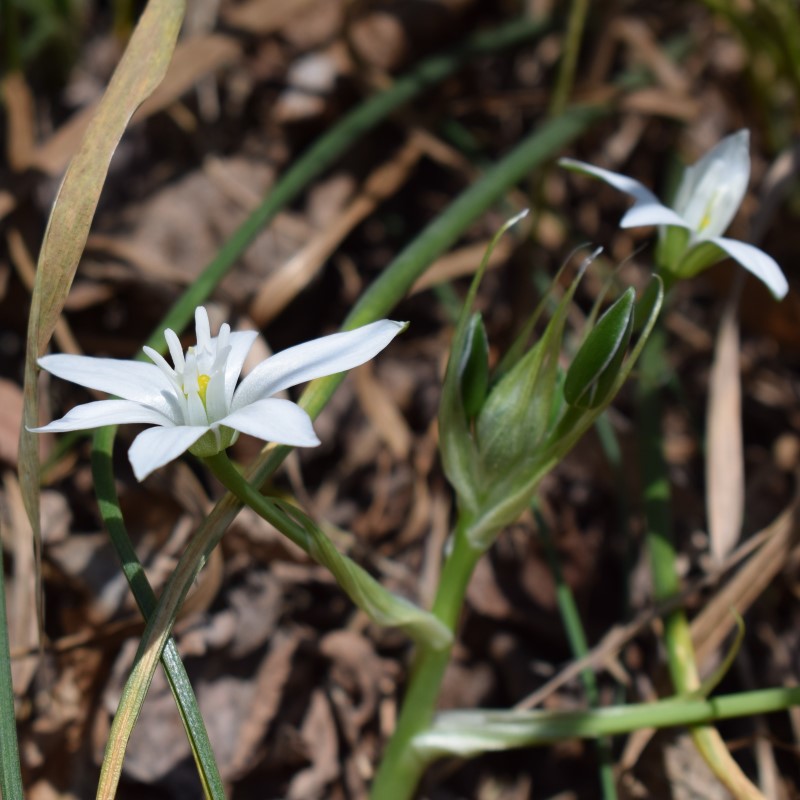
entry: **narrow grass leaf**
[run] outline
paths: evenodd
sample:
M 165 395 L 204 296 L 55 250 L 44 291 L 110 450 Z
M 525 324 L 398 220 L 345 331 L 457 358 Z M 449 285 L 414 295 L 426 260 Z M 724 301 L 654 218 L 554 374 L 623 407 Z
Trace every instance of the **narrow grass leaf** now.
M 800 687 L 759 690 L 705 699 L 689 699 L 674 697 L 656 702 L 607 707 L 584 711 L 512 710 L 445 711 L 438 714 L 430 728 L 414 737 L 414 752 L 428 762 L 443 757 L 471 758 L 486 752 L 503 751 L 515 748 L 539 746 L 565 740 L 629 733 L 642 728 L 662 728 L 704 724 L 720 720 L 780 711 L 800 703 Z
M 92 455 L 92 474 L 99 508 L 113 545 L 122 564 L 123 572 L 142 614 L 146 618 L 154 612 L 157 600 L 127 533 L 120 506 L 113 472 L 112 453 L 115 428 L 107 427 L 95 431 Z M 190 744 L 205 795 L 214 800 L 224 800 L 224 789 L 205 726 L 198 704 L 174 640 L 170 637 L 164 649 L 161 660 Z
M 21 774 L 16 728 L 14 699 L 12 681 L 10 651 L 5 596 L 3 556 L 2 547 L 0 545 L 0 796 L 6 800 L 23 800 L 24 796 Z

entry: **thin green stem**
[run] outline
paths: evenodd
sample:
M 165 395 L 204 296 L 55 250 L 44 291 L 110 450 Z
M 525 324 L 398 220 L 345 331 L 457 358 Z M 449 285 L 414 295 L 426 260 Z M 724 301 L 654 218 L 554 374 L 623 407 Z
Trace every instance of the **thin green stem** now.
M 261 494 L 240 473 L 224 451 L 204 460 L 222 484 L 243 503 L 251 508 L 307 553 L 315 561 L 329 570 L 346 593 L 377 624 L 401 628 L 418 643 L 436 650 L 449 646 L 452 642 L 452 632 L 433 615 L 401 597 L 393 594 L 385 588 L 362 567 L 340 552 L 317 524 L 297 508 Z
M 581 659 L 588 654 L 589 648 L 585 632 L 572 589 L 564 579 L 559 558 L 548 526 L 540 513 L 534 508 L 541 539 L 544 544 L 550 568 L 555 580 L 557 602 L 572 654 L 575 659 Z M 599 778 L 603 797 L 609 800 L 617 798 L 616 784 L 613 768 L 612 741 L 604 737 L 597 740 L 596 746 L 599 764 Z M 581 672 L 581 678 L 589 705 L 593 708 L 599 707 L 600 699 L 596 676 L 592 668 L 588 667 Z
M 484 710 L 442 712 L 437 716 L 431 729 L 417 737 L 414 744 L 421 757 L 430 761 L 446 756 L 473 757 L 484 752 L 506 750 L 518 747 L 539 746 L 569 739 L 590 738 L 630 733 L 639 729 L 684 726 L 701 726 L 721 720 L 783 711 L 800 703 L 800 687 L 786 688 L 781 687 L 704 699 L 671 698 L 656 702 L 606 707 L 582 711 L 534 710 L 530 711 Z
M 273 499 L 262 494 L 245 479 L 224 451 L 203 460 L 219 480 L 243 505 L 249 507 L 307 553 L 312 554 L 308 534 L 304 528 L 283 514 Z
M 589 6 L 588 0 L 573 0 L 570 10 L 563 48 L 563 52 L 555 85 L 549 106 L 548 112 L 551 117 L 557 117 L 565 110 L 573 87 L 578 59 Z
M 11 667 L 10 646 L 8 632 L 4 579 L 3 548 L 0 544 L 0 796 L 6 800 L 23 800 L 24 796 L 19 757 Z
M 663 368 L 666 357 L 666 335 L 662 326 L 657 326 L 643 351 L 637 401 L 646 523 L 646 539 L 649 550 L 655 597 L 658 602 L 670 601 L 680 593 L 680 580 L 676 567 L 676 551 L 670 511 L 671 498 L 668 471 L 663 452 L 661 431 L 662 411 L 661 399 L 664 375 L 669 372 Z M 682 606 L 665 615 L 664 636 L 671 678 L 677 695 L 687 695 L 701 687 L 688 620 Z M 692 740 L 703 758 L 719 780 L 738 800 L 764 800 L 763 796 L 746 776 L 731 755 L 715 728 L 700 724 L 691 729 Z
M 388 744 L 372 787 L 371 796 L 374 800 L 409 800 L 413 795 L 428 761 L 413 746 L 412 740 L 417 734 L 428 729 L 432 723 L 444 673 L 451 656 L 452 646 L 438 650 L 422 646 L 417 652 L 395 731 Z M 433 614 L 455 633 L 468 584 L 476 564 L 483 552 L 472 547 L 465 534 L 467 524 L 461 521 L 452 536 L 452 549 L 444 564 L 433 608 Z
M 676 554 L 670 509 L 671 497 L 668 472 L 663 453 L 661 428 L 662 412 L 661 395 L 666 355 L 665 332 L 660 325 L 653 332 L 641 358 L 638 388 L 638 411 L 639 437 L 644 485 L 644 501 L 647 526 L 646 539 L 649 552 L 656 601 L 665 602 L 675 598 L 680 593 L 680 580 L 676 570 Z M 684 610 L 679 606 L 664 617 L 665 637 L 670 671 L 677 694 L 686 694 L 697 688 L 699 682 L 695 665 L 688 622 Z

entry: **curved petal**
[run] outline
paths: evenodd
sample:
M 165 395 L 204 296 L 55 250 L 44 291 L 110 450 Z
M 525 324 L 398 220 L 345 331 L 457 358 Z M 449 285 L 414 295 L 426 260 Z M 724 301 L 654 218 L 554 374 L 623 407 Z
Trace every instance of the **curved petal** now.
M 266 398 L 248 405 L 228 415 L 219 424 L 264 440 L 294 446 L 318 446 L 320 442 L 315 433 L 309 415 L 296 404 L 290 401 L 276 398 Z
M 137 480 L 141 481 L 156 469 L 181 455 L 208 431 L 209 427 L 193 426 L 176 426 L 168 428 L 151 428 L 144 431 L 135 438 L 128 452 L 130 462 Z
M 102 400 L 76 406 L 63 417 L 42 427 L 29 429 L 33 432 L 60 432 L 91 429 L 110 425 L 134 423 L 149 423 L 154 425 L 170 427 L 174 425 L 173 421 L 156 410 L 132 401 L 124 400 Z
M 788 282 L 777 262 L 770 256 L 754 246 L 743 242 L 721 237 L 715 237 L 708 240 L 723 250 L 732 258 L 764 283 L 777 299 L 782 299 L 788 292 Z
M 225 367 L 225 397 L 226 407 L 229 408 L 243 365 L 254 342 L 258 335 L 258 331 L 242 331 L 229 333 L 228 344 L 230 350 Z
M 174 369 L 182 373 L 185 364 L 183 350 L 178 335 L 171 329 L 165 329 L 164 336 L 171 356 L 173 361 Z
M 67 354 L 45 355 L 37 361 L 41 367 L 57 377 L 85 387 L 114 395 L 123 399 L 145 404 L 166 413 L 168 405 L 162 396 L 162 392 L 173 393 L 174 389 L 170 381 L 155 364 L 128 360 L 109 359 Z
M 682 217 L 670 208 L 662 204 L 654 194 L 641 183 L 627 176 L 571 159 L 561 158 L 558 163 L 569 170 L 600 179 L 614 188 L 634 198 L 635 202 L 620 221 L 620 227 L 627 228 L 649 225 L 672 225 L 686 228 L 690 227 Z
M 674 208 L 698 235 L 704 238 L 718 236 L 725 232 L 739 208 L 746 192 L 750 174 L 749 133 L 746 129 L 726 137 L 694 164 L 686 168 L 675 198 Z
M 406 323 L 389 320 L 381 320 L 350 331 L 333 334 L 295 346 L 274 355 L 260 364 L 247 376 L 234 393 L 232 407 L 234 411 L 247 406 L 259 399 L 265 398 L 287 388 L 306 381 L 348 370 L 369 360 L 389 344 L 394 337 L 406 327 Z
M 207 311 L 204 306 L 198 306 L 195 310 L 196 349 L 201 352 L 205 352 L 210 350 L 211 339 L 210 328 L 210 323 Z

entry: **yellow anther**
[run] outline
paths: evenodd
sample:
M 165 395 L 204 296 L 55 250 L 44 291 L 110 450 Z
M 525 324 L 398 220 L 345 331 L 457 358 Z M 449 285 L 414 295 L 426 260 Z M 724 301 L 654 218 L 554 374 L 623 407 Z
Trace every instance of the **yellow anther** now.
M 208 385 L 210 381 L 210 375 L 202 374 L 198 376 L 198 394 L 204 406 L 206 405 L 206 393 Z

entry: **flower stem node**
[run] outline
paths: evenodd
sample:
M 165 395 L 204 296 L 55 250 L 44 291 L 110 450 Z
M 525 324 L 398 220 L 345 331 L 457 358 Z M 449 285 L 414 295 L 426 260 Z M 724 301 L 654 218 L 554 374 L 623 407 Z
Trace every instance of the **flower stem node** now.
M 284 350 L 259 363 L 239 384 L 241 369 L 258 332 L 253 331 L 231 332 L 229 324 L 223 324 L 217 336 L 212 338 L 206 309 L 200 306 L 195 310 L 196 344 L 184 352 L 177 334 L 168 328 L 164 334 L 172 366 L 154 348 L 143 348 L 151 363 L 62 354 L 43 356 L 38 363 L 44 369 L 59 378 L 121 398 L 91 402 L 74 408 L 61 419 L 33 431 L 71 431 L 128 423 L 142 423 L 155 426 L 137 435 L 128 453 L 135 474 L 140 480 L 186 451 L 207 459 L 232 445 L 242 432 L 267 441 L 294 446 L 315 446 L 319 444 L 309 416 L 298 404 L 272 396 L 288 388 L 307 381 L 351 369 L 375 357 L 407 324 L 384 319 L 354 330 L 333 334 Z
M 620 221 L 620 227 L 629 228 L 650 225 L 661 226 L 656 257 L 659 267 L 667 281 L 691 277 L 727 257 L 732 258 L 764 283 L 777 299 L 782 299 L 788 291 L 788 283 L 778 264 L 768 255 L 752 245 L 722 236 L 735 216 L 743 200 L 750 176 L 749 131 L 741 130 L 722 140 L 696 163 L 686 168 L 671 207 L 663 204 L 647 187 L 632 178 L 568 158 L 559 160 L 561 166 L 599 179 L 633 198 L 635 202 Z

